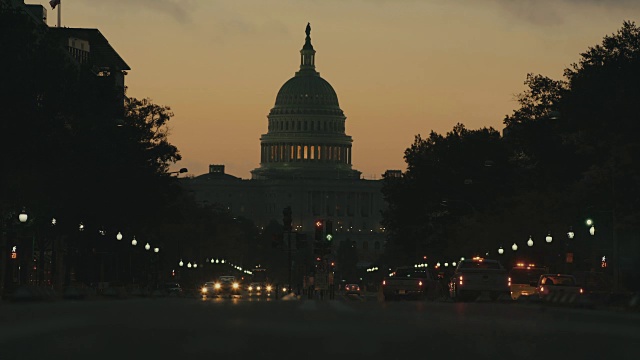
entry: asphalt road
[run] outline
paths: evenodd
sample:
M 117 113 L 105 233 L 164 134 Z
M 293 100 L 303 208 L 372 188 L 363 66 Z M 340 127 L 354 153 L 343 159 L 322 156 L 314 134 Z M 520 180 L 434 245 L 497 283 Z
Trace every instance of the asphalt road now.
M 640 314 L 558 308 L 510 303 L 458 303 L 403 301 L 386 303 L 372 297 L 338 296 L 335 300 L 274 300 L 242 298 L 226 299 L 174 298 L 73 301 L 60 301 L 44 303 L 0 303 L 0 359 L 185 359 L 196 358 L 245 359 L 395 359 L 420 358 L 465 359 L 638 359 L 640 355 Z

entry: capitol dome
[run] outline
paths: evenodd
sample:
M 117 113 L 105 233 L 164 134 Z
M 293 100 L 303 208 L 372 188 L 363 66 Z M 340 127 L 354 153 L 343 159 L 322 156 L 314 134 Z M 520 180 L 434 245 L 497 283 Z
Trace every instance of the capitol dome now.
M 339 107 L 337 94 L 330 84 L 316 73 L 306 72 L 298 72 L 294 77 L 290 79 L 282 86 L 277 95 L 275 105 L 271 112 L 272 114 L 285 112 L 288 110 L 315 110 L 320 113 L 330 114 L 334 113 L 343 114 Z
M 360 172 L 352 168 L 351 160 L 352 154 L 352 138 L 345 133 L 345 116 L 339 105 L 337 94 L 333 88 L 315 69 L 315 51 L 311 43 L 310 32 L 310 25 L 307 25 L 305 42 L 300 52 L 300 68 L 295 75 L 283 84 L 277 94 L 275 104 L 268 116 L 268 132 L 261 137 L 260 167 L 252 171 L 252 179 L 306 178 L 359 179 Z

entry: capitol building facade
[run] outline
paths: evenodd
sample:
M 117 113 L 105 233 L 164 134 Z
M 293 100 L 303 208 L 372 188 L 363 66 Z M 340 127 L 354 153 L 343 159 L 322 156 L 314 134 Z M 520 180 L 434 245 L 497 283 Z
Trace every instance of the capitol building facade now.
M 381 255 L 384 247 L 385 235 L 381 222 L 381 211 L 386 207 L 381 192 L 382 180 L 365 180 L 352 165 L 352 137 L 346 134 L 346 118 L 339 105 L 337 94 L 333 88 L 315 69 L 316 52 L 311 43 L 310 28 L 307 24 L 305 43 L 301 49 L 300 68 L 291 79 L 285 82 L 277 94 L 275 104 L 268 114 L 268 131 L 260 137 L 260 166 L 251 171 L 251 179 L 242 179 L 225 173 L 223 165 L 210 165 L 208 173 L 182 180 L 199 202 L 219 205 L 229 210 L 232 214 L 253 220 L 259 226 L 264 227 L 272 221 L 282 223 L 282 210 L 288 206 L 292 208 L 293 230 L 305 234 L 312 243 L 315 222 L 319 220 L 332 222 L 334 230 L 334 252 L 341 241 L 350 241 L 357 249 L 361 267 L 367 266 Z

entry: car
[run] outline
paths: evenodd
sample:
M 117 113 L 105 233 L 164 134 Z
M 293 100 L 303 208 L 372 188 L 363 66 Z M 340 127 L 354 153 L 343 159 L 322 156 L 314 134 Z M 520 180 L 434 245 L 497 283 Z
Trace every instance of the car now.
M 573 275 L 565 274 L 542 274 L 538 281 L 538 295 L 541 299 L 546 298 L 550 298 L 554 295 L 563 294 L 573 294 L 580 295 L 584 294 L 584 290 L 577 283 L 576 279 Z
M 537 295 L 537 285 L 540 275 L 548 273 L 547 269 L 543 267 L 538 267 L 534 264 L 526 263 L 518 263 L 509 273 L 511 280 L 510 290 L 512 299 L 516 300 L 523 296 L 525 300 L 529 296 L 533 296 Z
M 234 276 L 220 276 L 217 281 L 207 282 L 201 287 L 201 292 L 203 296 L 227 296 L 231 297 L 235 295 L 241 295 L 242 290 L 239 283 Z
M 411 298 L 420 300 L 425 298 L 428 291 L 432 289 L 435 282 L 432 278 L 430 272 L 423 268 L 405 267 L 398 267 L 394 272 L 383 278 L 382 283 L 382 292 L 385 301 L 394 300 L 400 298 Z
M 488 295 L 491 300 L 497 300 L 503 296 L 507 296 L 511 299 L 511 279 L 506 269 L 496 260 L 475 257 L 471 259 L 461 260 L 458 264 L 449 282 L 449 290 L 450 298 L 455 301 L 468 300 L 474 300 L 483 294 Z
M 180 285 L 181 284 L 175 283 L 165 283 L 162 288 L 164 292 L 168 294 L 169 295 L 182 295 L 183 290 Z
M 202 285 L 200 291 L 203 296 L 214 296 L 216 293 L 216 282 L 207 282 Z
M 247 288 L 247 294 L 250 296 L 260 296 L 264 295 L 269 296 L 272 294 L 273 289 L 271 285 L 266 284 L 258 282 L 254 282 L 249 284 Z
M 344 287 L 344 291 L 345 295 L 351 295 L 349 294 L 357 295 L 361 295 L 361 293 L 360 286 L 357 284 L 346 284 Z

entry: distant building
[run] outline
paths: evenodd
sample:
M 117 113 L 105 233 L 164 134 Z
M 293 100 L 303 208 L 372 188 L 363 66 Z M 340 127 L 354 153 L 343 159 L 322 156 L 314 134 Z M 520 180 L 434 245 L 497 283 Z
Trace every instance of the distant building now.
M 210 165 L 209 173 L 183 180 L 199 202 L 222 205 L 233 214 L 251 219 L 259 226 L 265 227 L 272 220 L 282 224 L 282 209 L 291 205 L 294 231 L 309 234 L 308 239 L 313 239 L 314 223 L 318 220 L 331 220 L 334 228 L 334 254 L 340 241 L 350 241 L 357 247 L 362 267 L 376 260 L 383 252 L 385 237 L 384 229 L 380 223 L 385 205 L 381 192 L 382 180 L 363 180 L 360 172 L 352 168 L 352 138 L 345 133 L 345 116 L 339 105 L 337 95 L 333 88 L 315 69 L 315 51 L 311 43 L 310 28 L 307 28 L 307 35 L 301 51 L 300 70 L 282 86 L 277 95 L 275 103 L 268 116 L 268 132 L 261 136 L 260 166 L 251 171 L 252 179 L 246 180 L 226 174 L 223 165 Z

